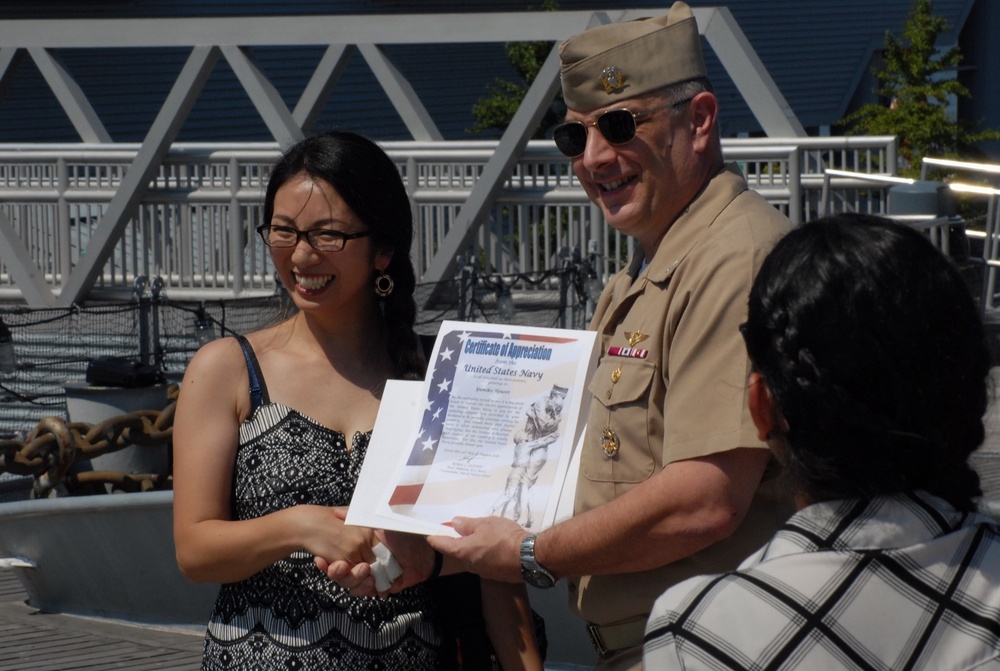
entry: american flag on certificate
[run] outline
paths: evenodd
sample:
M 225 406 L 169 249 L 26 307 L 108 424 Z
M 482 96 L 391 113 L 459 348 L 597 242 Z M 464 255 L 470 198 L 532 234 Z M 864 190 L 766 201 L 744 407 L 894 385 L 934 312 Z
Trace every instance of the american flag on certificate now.
M 389 505 L 412 505 L 416 502 L 435 457 L 447 414 L 448 405 L 458 363 L 463 345 L 470 337 L 483 338 L 504 338 L 502 333 L 473 332 L 453 330 L 444 334 L 437 349 L 436 360 L 429 363 L 428 370 L 434 376 L 429 382 L 419 430 L 399 481 L 390 498 Z
M 469 339 L 481 340 L 562 343 L 574 341 L 572 337 L 555 337 L 537 334 L 525 334 L 497 331 L 472 331 L 464 329 L 446 331 L 440 336 L 435 358 L 429 365 L 430 378 L 427 382 L 427 392 L 418 433 L 398 481 L 389 499 L 389 506 L 406 506 L 416 504 L 435 460 L 447 417 L 449 403 L 456 377 L 460 372 L 458 366 L 464 347 Z

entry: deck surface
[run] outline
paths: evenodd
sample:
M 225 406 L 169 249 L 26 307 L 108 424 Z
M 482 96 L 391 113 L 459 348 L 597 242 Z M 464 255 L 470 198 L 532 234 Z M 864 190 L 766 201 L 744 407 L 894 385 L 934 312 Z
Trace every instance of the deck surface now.
M 200 667 L 203 638 L 202 632 L 165 630 L 131 625 L 120 622 L 41 612 L 25 604 L 26 594 L 15 574 L 7 571 L 0 571 L 0 671 L 68 671 L 113 669 L 197 671 Z

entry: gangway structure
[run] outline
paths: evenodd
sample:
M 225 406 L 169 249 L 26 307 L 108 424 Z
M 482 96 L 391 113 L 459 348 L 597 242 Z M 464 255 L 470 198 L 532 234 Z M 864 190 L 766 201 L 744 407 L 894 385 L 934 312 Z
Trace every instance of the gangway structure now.
M 40 252 L 15 232 L 9 214 L 0 209 L 0 259 L 30 304 L 67 306 L 82 300 L 94 285 L 146 193 L 154 183 L 184 121 L 220 59 L 228 63 L 280 148 L 303 137 L 332 93 L 346 62 L 356 52 L 362 56 L 416 141 L 435 142 L 443 139 L 427 107 L 385 51 L 388 45 L 457 43 L 470 44 L 521 41 L 560 41 L 591 26 L 660 14 L 669 7 L 588 11 L 262 17 L 130 19 L 66 19 L 8 20 L 0 23 L 0 91 L 25 57 L 31 58 L 85 144 L 110 145 L 111 137 L 95 108 L 56 53 L 63 49 L 180 48 L 189 50 L 186 61 L 109 202 L 91 227 L 86 253 L 78 253 L 56 291 L 35 260 Z M 557 48 L 553 48 L 515 115 L 434 250 L 432 260 L 423 273 L 423 281 L 436 282 L 454 275 L 456 257 L 473 239 L 506 180 L 510 178 L 532 134 L 559 87 Z M 736 84 L 767 135 L 774 137 L 805 137 L 804 130 L 729 11 L 722 6 L 693 8 L 700 32 Z M 322 45 L 326 48 L 294 107 L 290 109 L 274 84 L 254 60 L 253 49 L 277 45 Z

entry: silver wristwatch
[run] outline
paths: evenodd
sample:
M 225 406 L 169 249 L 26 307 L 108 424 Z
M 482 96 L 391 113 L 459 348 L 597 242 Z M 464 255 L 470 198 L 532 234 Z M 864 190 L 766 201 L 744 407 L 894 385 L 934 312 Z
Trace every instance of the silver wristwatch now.
M 522 576 L 526 583 L 537 588 L 552 588 L 556 582 L 554 575 L 536 561 L 534 547 L 536 538 L 536 534 L 531 534 L 524 539 L 521 544 L 520 555 Z

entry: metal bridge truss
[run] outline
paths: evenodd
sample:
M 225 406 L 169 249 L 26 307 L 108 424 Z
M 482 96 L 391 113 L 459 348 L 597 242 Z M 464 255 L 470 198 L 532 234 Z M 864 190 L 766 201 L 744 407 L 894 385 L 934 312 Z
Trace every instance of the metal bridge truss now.
M 165 19 L 69 19 L 11 20 L 0 22 L 0 94 L 25 54 L 32 59 L 85 143 L 110 144 L 110 135 L 67 66 L 56 57 L 58 49 L 179 47 L 190 49 L 187 61 L 91 231 L 85 252 L 61 269 L 58 290 L 47 277 L 49 271 L 32 262 L 39 254 L 17 233 L 8 213 L 0 213 L 0 258 L 30 305 L 72 305 L 85 297 L 99 278 L 130 222 L 139 216 L 141 202 L 161 177 L 164 162 L 179 131 L 220 57 L 228 62 L 280 148 L 302 137 L 336 86 L 344 65 L 355 50 L 363 56 L 416 142 L 436 142 L 442 138 L 429 112 L 382 47 L 395 44 L 479 43 L 522 41 L 560 41 L 591 26 L 653 15 L 667 11 L 667 7 L 597 11 L 407 15 L 190 18 Z M 504 135 L 482 167 L 424 269 L 423 280 L 432 282 L 453 276 L 456 256 L 469 246 L 488 217 L 503 186 L 513 175 L 530 137 L 559 87 L 557 49 L 553 49 Z M 769 137 L 805 137 L 801 126 L 730 13 L 724 6 L 693 8 L 700 29 Z M 327 47 L 293 110 L 287 107 L 274 85 L 254 63 L 253 47 L 321 45 Z

